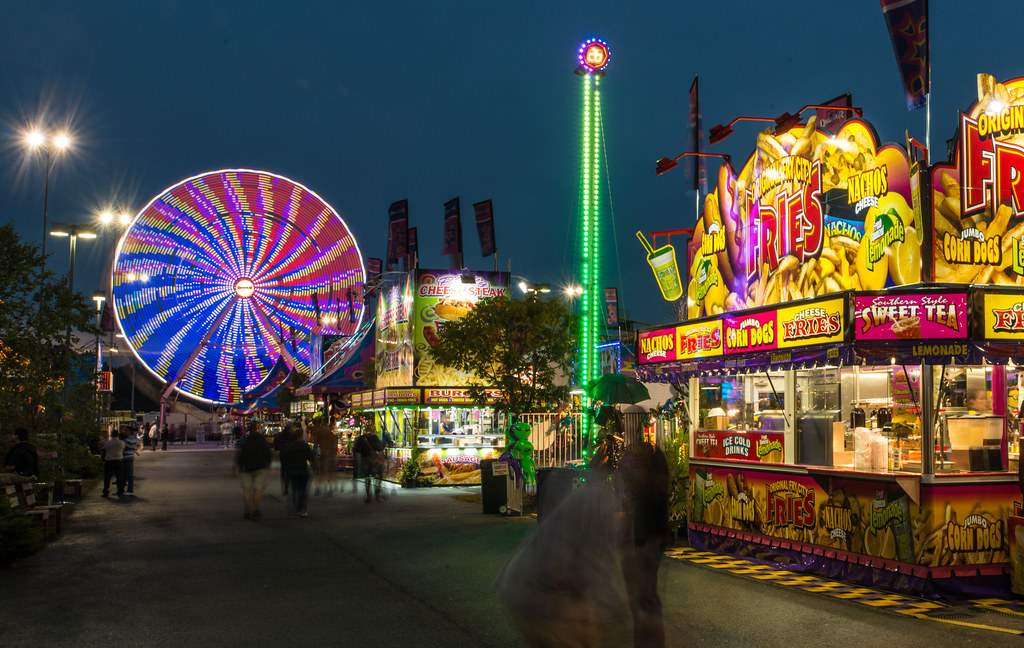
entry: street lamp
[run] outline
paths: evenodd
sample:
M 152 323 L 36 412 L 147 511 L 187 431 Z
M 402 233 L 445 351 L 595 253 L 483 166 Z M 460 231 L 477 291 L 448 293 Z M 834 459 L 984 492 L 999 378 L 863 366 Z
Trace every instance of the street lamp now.
M 77 240 L 80 237 L 84 239 L 95 239 L 97 236 L 96 232 L 88 226 L 76 224 L 55 223 L 50 231 L 50 235 L 61 237 L 69 237 L 70 243 L 70 258 L 68 278 L 69 288 L 69 295 L 73 297 L 74 293 L 74 276 Z M 71 346 L 71 319 L 69 314 L 66 331 L 66 343 L 69 353 Z
M 776 118 L 754 117 L 737 117 L 725 126 L 719 124 L 709 129 L 709 144 L 714 145 L 733 133 L 732 126 L 741 121 L 758 121 L 775 123 L 774 135 L 778 136 L 786 132 L 800 123 L 800 114 L 811 108 L 853 112 L 858 117 L 862 117 L 862 109 L 858 107 L 842 106 L 830 106 L 810 104 L 805 106 L 793 114 L 786 112 Z
M 58 154 L 66 150 L 71 144 L 70 136 L 66 132 L 53 135 L 49 135 L 39 130 L 34 130 L 25 135 L 25 141 L 28 147 L 32 150 L 42 149 L 45 155 L 44 206 L 41 274 L 45 272 L 46 256 L 46 245 L 49 177 L 54 157 L 54 153 Z
M 94 291 L 93 299 L 96 303 L 96 324 L 97 328 L 96 339 L 96 393 L 97 421 L 101 422 L 100 374 L 102 371 L 102 354 L 100 340 L 103 304 L 106 299 L 106 293 L 102 291 Z

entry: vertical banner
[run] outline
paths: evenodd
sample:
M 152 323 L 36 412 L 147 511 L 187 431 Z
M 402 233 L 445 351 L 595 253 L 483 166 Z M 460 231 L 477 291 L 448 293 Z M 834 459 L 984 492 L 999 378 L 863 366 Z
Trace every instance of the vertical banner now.
M 462 268 L 461 259 L 462 255 L 461 240 L 460 197 L 455 197 L 444 204 L 442 255 L 452 255 L 452 269 L 458 269 Z
M 408 253 L 408 200 L 401 200 L 391 204 L 388 209 L 389 219 L 389 242 L 387 256 L 388 269 L 391 270 L 398 261 L 405 258 Z
M 907 99 L 908 110 L 912 111 L 923 107 L 926 103 L 930 88 L 929 46 L 927 27 L 928 6 L 927 0 L 879 0 L 886 21 Z
M 619 323 L 618 308 L 618 293 L 617 288 L 605 288 L 605 325 L 608 327 L 617 327 Z
M 847 110 L 843 110 L 838 108 L 850 108 L 853 106 L 851 93 L 846 93 L 821 104 L 830 108 L 816 108 L 817 124 L 817 128 L 834 134 L 844 122 L 851 118 L 852 113 Z
M 696 75 L 689 91 L 689 131 L 687 137 L 687 150 L 699 153 L 704 153 L 704 146 L 701 113 L 699 104 L 698 79 Z M 693 188 L 700 195 L 705 195 L 708 190 L 706 163 L 704 157 L 699 156 L 687 156 L 684 162 L 686 177 L 693 176 Z
M 481 248 L 481 256 L 486 257 L 490 256 L 496 252 L 496 243 L 491 199 L 473 204 L 477 230 Z
M 367 273 L 366 282 L 367 283 L 381 275 L 383 268 L 382 260 L 378 258 L 366 258 L 366 269 Z
M 103 332 L 117 332 L 117 327 L 113 309 L 113 305 L 104 307 L 101 317 L 101 325 L 100 327 Z
M 418 241 L 417 228 L 413 227 L 408 229 L 407 253 L 406 268 L 407 270 L 415 268 L 417 263 L 418 245 Z

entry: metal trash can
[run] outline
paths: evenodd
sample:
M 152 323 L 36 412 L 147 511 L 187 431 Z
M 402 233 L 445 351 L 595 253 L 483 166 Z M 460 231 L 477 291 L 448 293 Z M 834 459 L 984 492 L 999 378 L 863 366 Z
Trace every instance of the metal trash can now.
M 537 513 L 538 521 L 542 521 L 544 516 L 549 514 L 570 495 L 574 488 L 574 483 L 578 478 L 578 470 L 571 468 L 543 468 L 537 471 Z
M 502 467 L 508 465 L 493 459 L 484 459 L 480 461 L 481 475 L 481 491 L 483 510 L 483 514 L 496 514 L 505 512 L 507 504 L 507 489 L 506 485 L 507 477 L 505 472 L 499 470 L 496 475 L 494 467 L 500 463 Z

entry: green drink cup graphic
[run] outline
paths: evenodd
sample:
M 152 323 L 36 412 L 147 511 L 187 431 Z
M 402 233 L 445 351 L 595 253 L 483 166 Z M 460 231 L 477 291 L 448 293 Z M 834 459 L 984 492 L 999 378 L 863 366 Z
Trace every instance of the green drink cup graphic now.
M 651 246 L 644 235 L 639 230 L 636 234 L 647 252 L 647 260 L 653 271 L 664 299 L 674 301 L 680 298 L 683 293 L 683 287 L 678 268 L 673 246 L 666 245 L 655 250 Z

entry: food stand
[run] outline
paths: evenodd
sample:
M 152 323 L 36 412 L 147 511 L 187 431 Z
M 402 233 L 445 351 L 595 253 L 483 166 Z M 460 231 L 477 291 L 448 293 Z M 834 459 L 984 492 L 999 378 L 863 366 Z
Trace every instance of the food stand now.
M 1024 215 L 1011 180 L 1024 174 L 1024 150 L 1016 143 L 1024 126 L 1024 79 L 1000 85 L 982 75 L 979 102 L 960 118 L 960 145 L 954 161 L 921 170 L 901 146 L 880 146 L 869 123 L 851 118 L 834 132 L 816 130 L 813 121 L 776 137 L 761 132 L 757 149 L 737 175 L 724 165 L 716 191 L 709 196 L 689 248 L 688 321 L 638 334 L 638 377 L 646 381 L 687 382 L 694 428 L 691 432 L 689 537 L 692 544 L 858 581 L 919 592 L 1007 592 L 1015 541 L 1009 530 L 1019 509 L 1019 363 L 1024 361 Z M 1009 118 L 986 117 L 996 96 L 1009 99 L 1000 105 Z M 974 197 L 960 187 L 987 187 Z
M 505 420 L 490 406 L 502 399 L 500 390 L 488 389 L 485 404 L 477 404 L 471 398 L 467 386 L 480 384 L 476 376 L 435 364 L 428 350 L 437 343 L 437 333 L 451 322 L 457 321 L 470 312 L 478 300 L 506 295 L 508 288 L 508 274 L 498 272 L 463 272 L 417 269 L 391 285 L 382 293 L 378 308 L 376 342 L 376 389 L 352 394 L 353 410 L 372 411 L 379 436 L 394 445 L 388 449 L 384 478 L 396 481 L 403 464 L 411 458 L 419 462 L 421 478 L 433 485 L 477 485 L 481 483 L 480 460 L 498 458 L 505 444 Z

